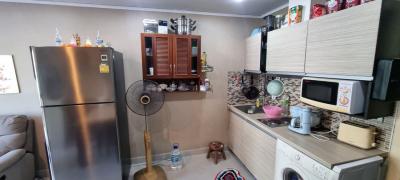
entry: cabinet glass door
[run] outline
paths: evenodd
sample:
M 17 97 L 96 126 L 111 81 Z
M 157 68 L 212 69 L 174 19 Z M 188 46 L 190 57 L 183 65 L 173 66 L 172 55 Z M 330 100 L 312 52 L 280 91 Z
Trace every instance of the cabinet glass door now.
M 198 72 L 199 60 L 199 44 L 198 39 L 191 39 L 191 73 L 192 75 L 196 75 L 200 72 Z
M 145 57 L 145 61 L 146 67 L 145 65 L 144 71 L 146 72 L 146 76 L 154 76 L 154 67 L 153 44 L 153 38 L 151 37 L 144 37 L 144 41 L 145 51 L 144 53 Z

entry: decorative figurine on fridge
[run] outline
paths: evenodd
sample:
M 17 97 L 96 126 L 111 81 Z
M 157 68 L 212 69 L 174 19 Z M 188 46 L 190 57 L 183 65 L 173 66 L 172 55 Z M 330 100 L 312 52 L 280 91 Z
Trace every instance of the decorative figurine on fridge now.
M 61 36 L 59 32 L 58 28 L 56 28 L 56 32 L 55 43 L 56 46 L 63 46 L 63 44 Z

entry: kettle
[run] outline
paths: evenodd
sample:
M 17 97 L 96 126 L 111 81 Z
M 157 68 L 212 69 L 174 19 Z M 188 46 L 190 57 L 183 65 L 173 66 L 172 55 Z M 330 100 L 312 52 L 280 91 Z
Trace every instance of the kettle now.
M 311 128 L 314 127 L 318 126 L 320 123 L 320 113 L 318 112 L 313 112 L 310 108 L 306 107 L 305 108 L 297 106 L 292 106 L 290 109 L 291 116 L 292 118 L 290 123 L 288 127 L 290 131 L 291 130 L 300 134 L 302 134 L 306 135 L 311 133 Z

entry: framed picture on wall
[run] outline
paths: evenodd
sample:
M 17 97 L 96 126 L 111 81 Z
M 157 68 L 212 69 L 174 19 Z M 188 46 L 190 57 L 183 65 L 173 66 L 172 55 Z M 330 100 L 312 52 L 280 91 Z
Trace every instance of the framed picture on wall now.
M 19 93 L 19 87 L 13 59 L 13 55 L 0 55 L 0 94 L 6 94 Z

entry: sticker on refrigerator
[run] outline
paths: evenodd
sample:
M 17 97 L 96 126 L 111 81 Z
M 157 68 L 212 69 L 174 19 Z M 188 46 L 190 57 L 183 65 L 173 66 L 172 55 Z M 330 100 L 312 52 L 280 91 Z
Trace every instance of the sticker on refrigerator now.
M 106 54 L 102 54 L 101 57 L 101 61 L 104 62 L 108 61 L 108 56 Z
M 99 65 L 99 69 L 100 73 L 104 74 L 108 74 L 110 72 L 110 68 L 108 64 L 102 63 Z

